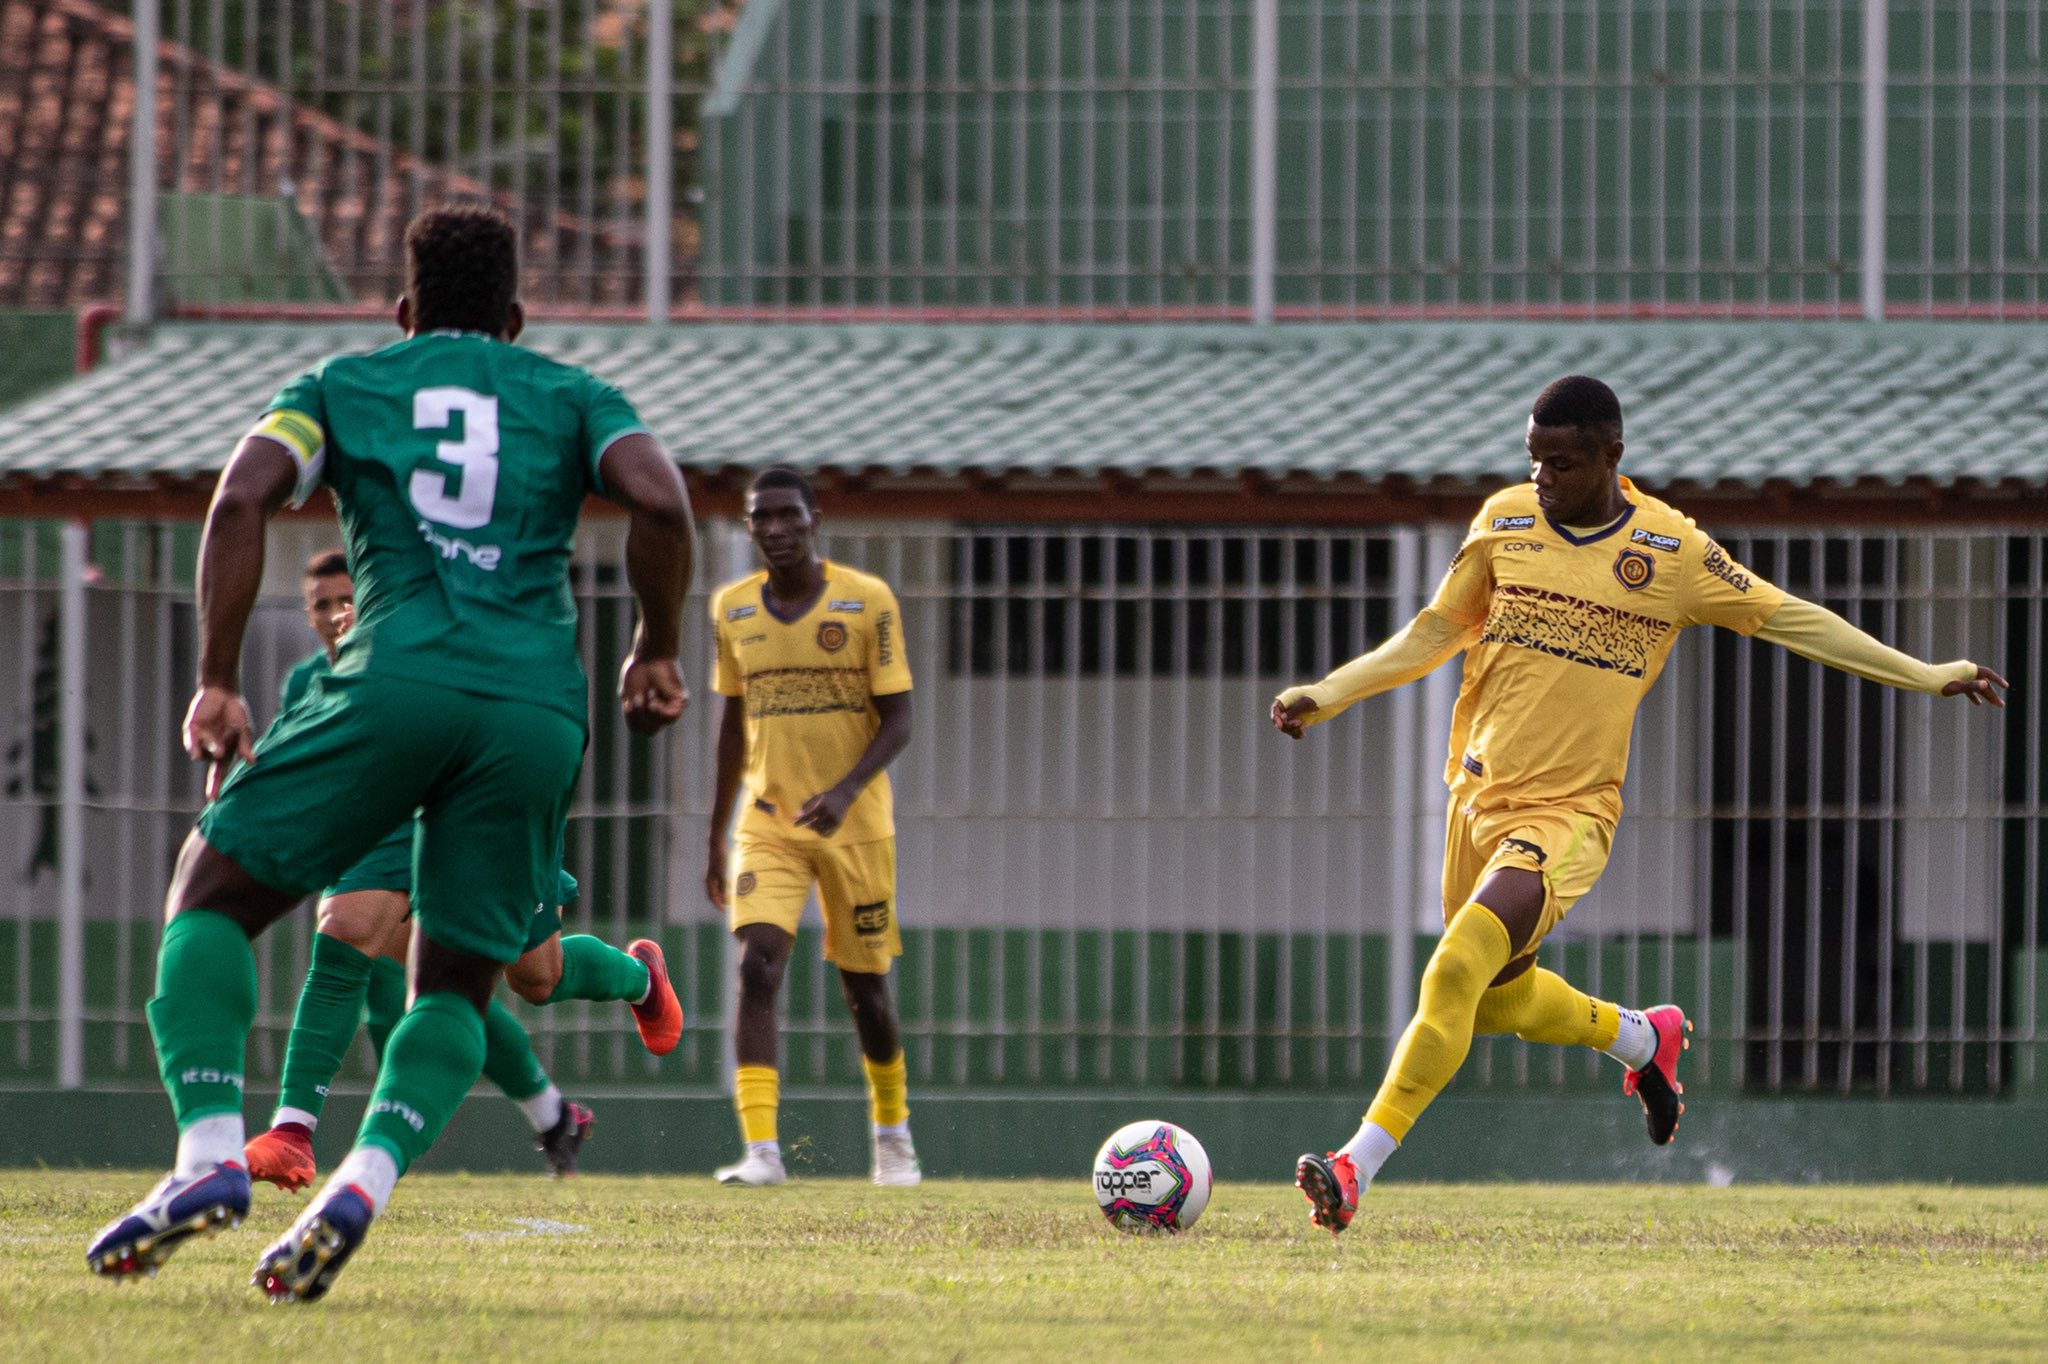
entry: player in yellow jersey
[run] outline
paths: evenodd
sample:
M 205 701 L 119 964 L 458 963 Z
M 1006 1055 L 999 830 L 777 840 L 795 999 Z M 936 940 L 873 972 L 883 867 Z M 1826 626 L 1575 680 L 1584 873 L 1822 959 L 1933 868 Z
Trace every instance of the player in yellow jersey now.
M 1620 477 L 1622 419 L 1617 397 L 1598 379 L 1569 375 L 1539 396 L 1526 429 L 1532 481 L 1498 492 L 1483 505 L 1430 605 L 1385 644 L 1312 685 L 1286 689 L 1272 704 L 1272 722 L 1292 739 L 1360 700 L 1417 679 L 1463 651 L 1465 672 L 1452 723 L 1447 778 L 1451 793 L 1443 876 L 1446 931 L 1424 971 L 1416 1010 L 1360 1131 L 1340 1151 L 1299 1157 L 1296 1176 L 1317 1225 L 1338 1233 L 1352 1221 L 1359 1195 L 1463 1062 L 1474 1034 L 1513 1033 L 1528 1041 L 1595 1047 L 1625 1065 L 1624 1091 L 1640 1098 L 1654 1143 L 1670 1142 L 1683 1109 L 1676 1067 L 1690 1025 L 1677 1004 L 1636 1011 L 1589 997 L 1534 961 L 1537 945 L 1600 875 L 1612 844 L 1634 715 L 1685 626 L 1715 624 L 1777 643 L 1805 657 L 1890 686 L 2002 707 L 2003 677 L 1967 660 L 1932 666 L 1885 646 L 1826 609 L 1788 595 L 1734 561 L 1688 518 Z
M 922 1177 L 909 1130 L 904 1058 L 886 976 L 899 952 L 892 797 L 886 767 L 909 743 L 912 683 L 895 595 L 881 579 L 819 558 L 813 548 L 819 521 L 814 493 L 801 474 L 773 468 L 756 477 L 747 494 L 746 525 L 767 569 L 720 589 L 711 605 L 717 653 L 712 686 L 723 698 L 706 876 L 707 895 L 724 912 L 739 943 L 736 1106 L 746 1151 L 741 1161 L 716 1172 L 721 1183 L 754 1186 L 786 1180 L 776 1129 L 779 1090 L 775 1002 L 804 904 L 816 885 L 825 923 L 824 958 L 836 967 L 864 1059 L 873 1121 L 873 1183 L 914 1187 Z M 744 800 L 731 859 L 725 842 L 744 786 Z

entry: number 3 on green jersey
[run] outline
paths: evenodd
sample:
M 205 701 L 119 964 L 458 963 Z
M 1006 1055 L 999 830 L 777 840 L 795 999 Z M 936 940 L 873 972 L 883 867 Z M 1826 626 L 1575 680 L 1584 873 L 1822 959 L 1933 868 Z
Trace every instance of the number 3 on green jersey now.
M 452 528 L 476 530 L 492 519 L 498 478 L 499 427 L 497 398 L 455 386 L 420 389 L 413 397 L 413 419 L 415 430 L 447 429 L 454 414 L 460 414 L 462 434 L 460 440 L 443 440 L 435 447 L 435 458 L 460 470 L 454 496 L 449 493 L 450 479 L 446 473 L 426 466 L 413 470 L 408 491 L 415 510 L 427 519 Z

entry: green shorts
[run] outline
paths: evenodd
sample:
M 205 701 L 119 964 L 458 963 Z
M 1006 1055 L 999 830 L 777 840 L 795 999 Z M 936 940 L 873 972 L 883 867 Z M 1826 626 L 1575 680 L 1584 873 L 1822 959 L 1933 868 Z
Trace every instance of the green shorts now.
M 563 868 L 558 870 L 555 894 L 551 899 L 541 903 L 531 918 L 523 951 L 530 951 L 542 945 L 562 929 L 562 909 L 578 900 L 579 888 L 575 878 Z
M 412 883 L 412 857 L 417 820 L 409 819 L 380 841 L 369 854 L 350 867 L 331 885 L 322 892 L 322 898 L 361 891 L 390 891 L 410 895 Z
M 254 762 L 237 767 L 198 823 L 204 840 L 260 882 L 294 895 L 335 883 L 419 809 L 411 902 L 425 934 L 441 946 L 506 963 L 520 956 L 537 907 L 558 890 L 561 832 L 581 760 L 585 733 L 573 719 L 553 708 L 388 677 L 331 675 L 317 679 L 305 700 L 279 720 L 257 746 Z

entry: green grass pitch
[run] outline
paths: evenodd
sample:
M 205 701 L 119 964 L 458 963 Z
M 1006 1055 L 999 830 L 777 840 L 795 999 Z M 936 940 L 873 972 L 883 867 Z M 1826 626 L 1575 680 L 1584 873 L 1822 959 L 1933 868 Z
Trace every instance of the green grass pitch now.
M 94 1280 L 81 1256 L 87 1237 L 153 1181 L 144 1173 L 0 1171 L 0 1357 L 23 1360 L 595 1360 L 1572 1359 L 2037 1359 L 2048 1352 L 2048 1190 L 2034 1188 L 1387 1185 L 1371 1193 L 1357 1225 L 1339 1241 L 1309 1227 L 1298 1195 L 1284 1186 L 1222 1184 L 1200 1225 L 1178 1238 L 1122 1236 L 1096 1215 L 1087 1183 L 938 1181 L 908 1193 L 820 1179 L 768 1190 L 726 1190 L 701 1177 L 587 1177 L 560 1185 L 536 1177 L 423 1174 L 408 1181 L 332 1294 L 314 1306 L 270 1307 L 246 1283 L 255 1257 L 302 1203 L 263 1186 L 244 1226 L 181 1250 L 158 1278 L 121 1286 Z

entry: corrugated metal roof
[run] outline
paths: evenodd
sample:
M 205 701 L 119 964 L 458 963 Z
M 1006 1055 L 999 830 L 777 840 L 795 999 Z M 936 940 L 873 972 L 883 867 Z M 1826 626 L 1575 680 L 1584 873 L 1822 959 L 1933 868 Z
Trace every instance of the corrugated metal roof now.
M 2048 483 L 2048 328 L 1932 324 L 1454 324 L 1252 327 L 864 326 L 534 327 L 526 343 L 618 383 L 682 462 L 707 471 L 783 464 L 861 474 L 1256 474 L 1495 481 L 1520 475 L 1527 408 L 1546 381 L 1566 372 L 1595 373 L 1617 388 L 1628 417 L 1627 472 L 1653 486 L 1925 480 Z M 183 324 L 164 326 L 127 357 L 0 415 L 0 477 L 195 475 L 217 469 L 274 389 L 327 354 L 388 344 L 392 330 L 364 325 Z

